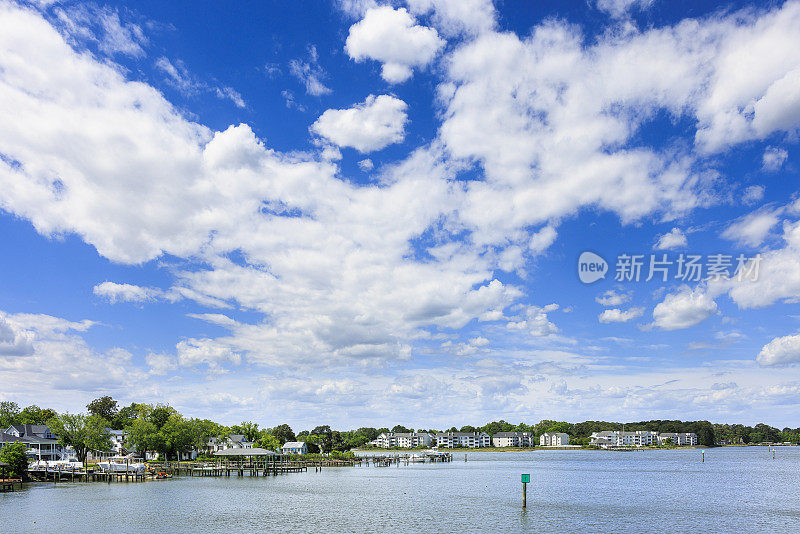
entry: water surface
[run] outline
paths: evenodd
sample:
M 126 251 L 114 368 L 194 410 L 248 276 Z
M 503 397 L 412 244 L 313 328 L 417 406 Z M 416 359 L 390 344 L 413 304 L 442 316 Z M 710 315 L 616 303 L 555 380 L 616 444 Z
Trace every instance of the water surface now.
M 322 471 L 260 478 L 180 478 L 142 483 L 61 483 L 31 484 L 23 492 L 0 494 L 0 508 L 6 521 L 13 518 L 14 532 L 187 532 L 226 533 L 253 530 L 271 532 L 374 532 L 390 530 L 429 532 L 557 531 L 562 532 L 800 532 L 800 447 L 778 448 L 774 461 L 766 447 L 709 449 L 702 464 L 700 449 L 623 452 L 592 451 L 468 452 L 457 451 L 453 463 L 384 467 L 327 468 Z M 527 509 L 521 509 L 521 473 L 531 473 Z

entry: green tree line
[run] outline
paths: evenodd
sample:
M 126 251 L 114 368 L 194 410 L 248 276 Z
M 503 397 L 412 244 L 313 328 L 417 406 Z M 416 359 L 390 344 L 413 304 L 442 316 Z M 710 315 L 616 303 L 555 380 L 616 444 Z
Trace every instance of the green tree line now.
M 362 427 L 354 430 L 334 430 L 328 424 L 295 433 L 288 424 L 261 428 L 257 423 L 246 421 L 228 427 L 210 420 L 186 417 L 169 405 L 136 403 L 124 407 L 108 395 L 89 402 L 85 414 L 58 413 L 54 410 L 33 405 L 20 409 L 16 402 L 0 401 L 0 428 L 4 429 L 13 424 L 48 424 L 64 445 L 75 447 L 79 460 L 84 461 L 89 450 L 108 450 L 111 445 L 107 428 L 127 431 L 126 450 L 143 456 L 148 452 L 155 452 L 166 459 L 178 459 L 181 451 L 203 450 L 211 438 L 224 439 L 233 434 L 240 434 L 259 447 L 275 450 L 290 441 L 304 441 L 310 453 L 342 452 L 363 446 L 383 432 L 485 432 L 491 435 L 510 431 L 531 432 L 537 439 L 543 432 L 563 432 L 569 434 L 574 444 L 588 444 L 591 433 L 606 430 L 646 430 L 660 432 L 697 433 L 699 444 L 711 446 L 720 443 L 800 442 L 800 429 L 785 428 L 781 430 L 762 423 L 753 426 L 717 424 L 704 421 L 656 420 L 633 422 L 586 421 L 575 423 L 545 419 L 535 424 L 511 423 L 503 420 L 490 422 L 480 426 L 467 425 L 442 429 L 428 428 L 411 428 L 398 424 L 391 428 Z

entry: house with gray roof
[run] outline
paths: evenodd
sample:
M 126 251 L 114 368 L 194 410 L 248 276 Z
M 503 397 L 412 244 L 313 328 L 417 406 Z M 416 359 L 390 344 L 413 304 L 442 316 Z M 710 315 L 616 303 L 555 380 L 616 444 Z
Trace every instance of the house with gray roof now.
M 294 441 L 296 442 L 286 442 L 281 448 L 281 452 L 284 454 L 292 454 L 303 455 L 308 452 L 306 443 L 301 441 L 300 442 Z

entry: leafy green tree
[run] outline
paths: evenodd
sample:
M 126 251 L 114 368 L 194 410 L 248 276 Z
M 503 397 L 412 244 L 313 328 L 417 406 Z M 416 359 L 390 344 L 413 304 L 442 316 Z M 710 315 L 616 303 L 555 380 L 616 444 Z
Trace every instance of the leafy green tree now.
M 177 413 L 175 409 L 168 406 L 160 404 L 149 410 L 148 418 L 159 430 L 164 426 L 171 416 Z
M 10 426 L 16 424 L 20 424 L 19 418 L 20 416 L 20 409 L 17 403 L 12 401 L 0 401 L 0 429 L 5 430 Z
M 211 438 L 219 438 L 226 434 L 227 429 L 221 425 L 212 421 L 205 419 L 190 419 L 188 423 L 192 437 L 193 447 L 198 450 L 202 450 L 207 446 L 208 442 Z
M 399 433 L 409 433 L 414 432 L 414 430 L 401 425 L 397 425 L 392 428 L 392 432 Z
M 296 441 L 296 437 L 290 426 L 287 424 L 281 424 L 273 429 L 272 433 L 277 439 L 281 444 L 292 441 Z
M 478 431 L 477 430 L 474 426 L 470 425 L 465 425 L 461 427 L 460 432 L 466 432 L 470 433 Z
M 132 405 L 120 408 L 117 414 L 111 422 L 111 428 L 117 430 L 123 429 L 132 424 L 138 415 L 137 406 L 136 402 L 131 404 Z
M 163 453 L 166 459 L 171 455 L 180 460 L 180 453 L 192 449 L 194 442 L 192 429 L 190 424 L 179 413 L 173 413 L 159 430 L 161 437 L 160 443 L 163 443 L 163 449 L 158 451 Z
M 155 424 L 145 418 L 136 418 L 130 425 L 125 428 L 128 435 L 126 442 L 126 447 L 137 451 L 141 456 L 145 456 L 148 451 L 159 451 L 165 449 Z
M 282 444 L 280 440 L 273 434 L 265 430 L 263 430 L 255 442 L 255 446 L 269 450 L 278 450 Z
M 112 445 L 107 429 L 109 422 L 99 416 L 93 415 L 63 413 L 53 418 L 48 423 L 53 433 L 57 435 L 62 446 L 71 446 L 75 449 L 78 460 L 83 463 L 86 458 L 88 451 L 93 450 L 105 451 L 110 449 Z
M 0 463 L 4 463 L 8 464 L 8 470 L 11 478 L 25 478 L 28 465 L 27 447 L 21 442 L 14 442 L 4 445 L 0 451 Z
M 27 424 L 42 425 L 57 415 L 57 411 L 50 409 L 43 409 L 35 405 L 32 405 L 25 408 L 20 412 L 18 420 L 19 420 L 19 424 Z
M 118 413 L 117 402 L 111 396 L 104 396 L 90 402 L 86 407 L 90 414 L 99 416 L 108 421 L 113 421 Z
M 311 432 L 310 430 L 310 434 L 315 435 L 321 436 L 325 434 L 329 433 L 332 431 L 329 425 L 323 425 L 315 427 Z
M 250 421 L 245 421 L 238 425 L 233 425 L 231 428 L 231 434 L 240 434 L 244 435 L 247 441 L 254 442 L 260 437 L 261 433 L 260 429 L 258 424 Z

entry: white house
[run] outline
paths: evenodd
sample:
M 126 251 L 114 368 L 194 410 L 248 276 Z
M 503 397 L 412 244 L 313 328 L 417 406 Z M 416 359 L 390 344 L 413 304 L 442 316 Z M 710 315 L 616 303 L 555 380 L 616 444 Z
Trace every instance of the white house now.
M 100 460 L 115 456 L 123 455 L 126 452 L 125 447 L 125 441 L 127 437 L 127 433 L 123 430 L 117 430 L 109 428 L 106 428 L 110 438 L 111 444 L 111 448 L 106 451 L 89 451 L 86 458 L 90 461 Z
M 429 433 L 405 433 L 383 432 L 374 440 L 366 444 L 383 448 L 413 448 L 422 446 L 426 447 L 431 445 L 435 437 Z
M 461 447 L 468 448 L 491 447 L 491 437 L 486 432 L 447 432 L 445 433 L 437 433 L 436 436 L 437 447 L 448 448 L 452 448 Z
M 534 438 L 532 432 L 497 432 L 492 438 L 493 447 L 530 447 L 534 445 Z
M 290 454 L 303 455 L 308 452 L 307 447 L 305 442 L 299 441 L 301 442 L 286 442 L 281 448 L 281 452 L 284 454 Z
M 65 459 L 68 453 L 58 441 L 58 437 L 51 432 L 49 426 L 45 425 L 36 425 L 26 424 L 24 425 L 13 425 L 4 431 L 2 437 L 3 443 L 20 442 L 24 443 L 28 449 L 28 454 L 37 460 L 53 461 Z
M 232 434 L 223 438 L 212 438 L 207 442 L 206 451 L 213 454 L 213 453 L 218 451 L 236 448 L 253 448 L 254 442 L 248 441 L 244 435 Z
M 549 447 L 556 447 L 565 446 L 569 445 L 569 435 L 565 433 L 544 432 L 540 437 L 539 442 L 540 446 Z

